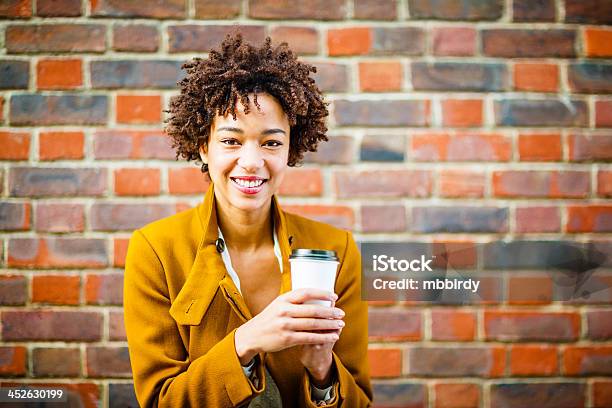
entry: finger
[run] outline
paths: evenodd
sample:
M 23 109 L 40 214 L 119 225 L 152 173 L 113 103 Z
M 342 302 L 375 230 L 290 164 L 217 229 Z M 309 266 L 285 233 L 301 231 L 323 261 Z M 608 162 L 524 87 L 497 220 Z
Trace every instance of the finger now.
M 299 288 L 286 293 L 280 296 L 282 299 L 291 303 L 298 304 L 303 303 L 310 300 L 321 300 L 334 301 L 337 299 L 337 295 L 332 292 L 313 288 Z
M 332 319 L 324 319 L 302 318 L 293 318 L 287 320 L 285 324 L 285 330 L 302 331 L 331 331 L 336 332 L 340 328 L 344 326 L 344 322 L 342 320 Z
M 292 345 L 319 344 L 326 344 L 335 343 L 338 339 L 338 335 L 334 333 L 325 333 L 303 332 L 294 332 L 291 336 L 291 341 Z
M 284 314 L 288 316 L 296 318 L 308 318 L 331 319 L 340 319 L 344 317 L 345 313 L 341 309 L 318 305 L 304 304 L 289 304 Z

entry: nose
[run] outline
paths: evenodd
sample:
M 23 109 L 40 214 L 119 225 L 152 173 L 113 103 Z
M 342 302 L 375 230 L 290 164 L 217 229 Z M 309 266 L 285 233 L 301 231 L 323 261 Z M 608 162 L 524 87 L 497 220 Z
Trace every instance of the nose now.
M 253 173 L 263 166 L 264 162 L 262 154 L 257 143 L 246 143 L 241 150 L 240 155 L 238 159 L 238 165 L 247 171 Z

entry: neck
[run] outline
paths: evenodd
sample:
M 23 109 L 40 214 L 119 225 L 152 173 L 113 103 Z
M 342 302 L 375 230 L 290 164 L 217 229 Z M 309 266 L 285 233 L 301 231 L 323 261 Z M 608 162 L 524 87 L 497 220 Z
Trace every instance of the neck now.
M 252 211 L 244 211 L 223 203 L 219 200 L 215 200 L 216 204 L 217 220 L 219 227 L 222 231 L 227 245 L 240 251 L 249 252 L 255 251 L 262 246 L 273 243 L 272 226 L 271 203 L 263 208 Z

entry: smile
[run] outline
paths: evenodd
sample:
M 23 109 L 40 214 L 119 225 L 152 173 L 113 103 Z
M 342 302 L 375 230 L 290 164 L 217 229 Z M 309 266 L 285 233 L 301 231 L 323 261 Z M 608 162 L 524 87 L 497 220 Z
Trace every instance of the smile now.
M 268 180 L 263 178 L 255 177 L 230 177 L 234 185 L 242 192 L 248 194 L 255 194 L 261 191 L 263 184 Z

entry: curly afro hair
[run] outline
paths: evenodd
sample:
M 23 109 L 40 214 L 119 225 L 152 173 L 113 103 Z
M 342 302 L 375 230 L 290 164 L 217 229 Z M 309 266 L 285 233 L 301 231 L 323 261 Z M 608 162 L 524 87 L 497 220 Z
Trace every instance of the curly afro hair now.
M 182 66 L 186 71 L 186 77 L 179 82 L 180 94 L 171 98 L 165 130 L 172 140 L 172 145 L 177 151 L 176 158 L 182 157 L 187 160 L 200 160 L 199 148 L 208 142 L 211 125 L 217 113 L 223 116 L 230 114 L 236 119 L 236 106 L 238 99 L 248 114 L 249 94 L 254 93 L 254 104 L 259 109 L 256 93 L 267 93 L 276 98 L 287 115 L 290 127 L 289 166 L 294 166 L 300 163 L 306 151 L 316 151 L 319 141 L 327 141 L 325 121 L 328 111 L 321 92 L 309 74 L 316 72 L 316 67 L 298 60 L 285 42 L 273 48 L 269 36 L 261 47 L 255 47 L 243 41 L 241 33 L 226 36 L 219 50 L 211 50 L 207 59 L 195 58 Z M 208 172 L 207 164 L 202 164 L 202 172 Z

